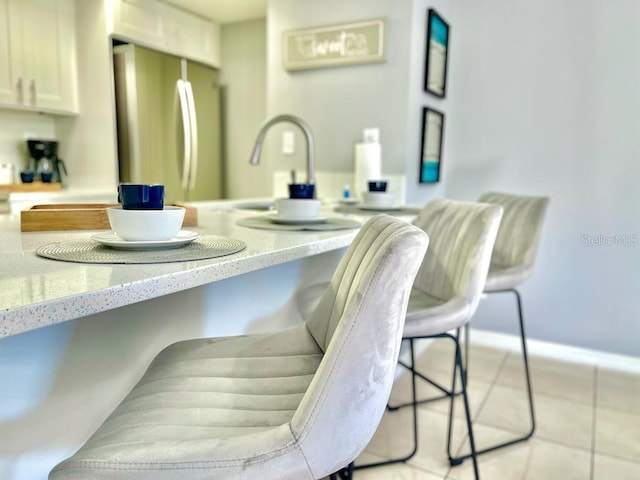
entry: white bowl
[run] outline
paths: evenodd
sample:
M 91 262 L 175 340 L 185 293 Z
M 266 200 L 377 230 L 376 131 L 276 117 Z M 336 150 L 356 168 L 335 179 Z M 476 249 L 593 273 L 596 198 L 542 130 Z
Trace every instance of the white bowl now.
M 312 219 L 318 216 L 321 205 L 321 200 L 315 199 L 301 199 L 279 198 L 275 200 L 275 204 L 277 213 L 280 217 L 293 220 L 301 220 Z
M 394 205 L 395 199 L 395 195 L 391 192 L 364 191 L 366 192 L 362 192 L 362 202 L 364 206 L 369 207 L 379 208 L 390 207 Z
M 117 236 L 123 240 L 128 241 L 155 241 L 168 240 L 174 238 L 181 229 L 185 213 L 185 207 L 165 206 L 163 210 L 125 210 L 120 207 L 108 207 L 107 210 L 108 219 L 112 229 Z

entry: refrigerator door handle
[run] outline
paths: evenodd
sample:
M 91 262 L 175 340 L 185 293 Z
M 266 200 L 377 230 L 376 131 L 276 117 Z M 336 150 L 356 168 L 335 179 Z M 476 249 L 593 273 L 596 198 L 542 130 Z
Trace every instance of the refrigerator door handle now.
M 181 111 L 183 134 L 183 151 L 182 174 L 182 189 L 186 191 L 189 187 L 189 180 L 191 168 L 192 150 L 192 136 L 190 126 L 190 121 L 189 102 L 187 96 L 186 82 L 180 78 L 176 84 Z
M 189 177 L 188 187 L 189 191 L 194 191 L 195 186 L 198 162 L 198 134 L 195 101 L 192 86 L 190 82 L 186 80 L 185 86 L 187 102 L 189 113 L 191 140 L 191 157 Z

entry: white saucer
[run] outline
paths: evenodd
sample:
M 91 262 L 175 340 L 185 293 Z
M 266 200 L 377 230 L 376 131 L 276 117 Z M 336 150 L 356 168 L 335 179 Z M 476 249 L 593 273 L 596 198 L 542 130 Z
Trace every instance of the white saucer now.
M 281 215 L 272 215 L 268 217 L 270 221 L 277 224 L 290 225 L 309 225 L 325 223 L 327 221 L 327 217 L 317 217 L 306 219 L 298 219 L 280 216 Z
M 200 233 L 185 230 L 181 230 L 176 237 L 168 240 L 152 241 L 124 241 L 112 232 L 96 234 L 91 236 L 92 239 L 103 245 L 118 249 L 127 250 L 151 250 L 176 248 L 188 244 L 198 237 Z
M 397 206 L 373 206 L 361 205 L 357 208 L 363 209 L 361 210 L 378 211 L 398 211 L 402 209 L 401 207 Z

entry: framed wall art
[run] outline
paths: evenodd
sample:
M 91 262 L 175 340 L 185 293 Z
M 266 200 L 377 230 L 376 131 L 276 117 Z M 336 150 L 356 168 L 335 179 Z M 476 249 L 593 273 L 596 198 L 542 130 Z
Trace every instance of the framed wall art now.
M 428 9 L 427 32 L 427 38 L 425 67 L 424 90 L 429 93 L 444 98 L 446 94 L 448 44 L 450 32 L 449 24 L 433 9 Z
M 283 33 L 283 65 L 286 70 L 295 70 L 367 63 L 384 62 L 386 58 L 385 50 L 386 22 L 385 17 L 362 21 L 288 31 Z
M 419 178 L 419 183 L 436 183 L 440 181 L 440 177 L 443 145 L 444 119 L 445 118 L 443 113 L 428 107 L 424 107 L 422 118 L 422 139 L 420 163 Z

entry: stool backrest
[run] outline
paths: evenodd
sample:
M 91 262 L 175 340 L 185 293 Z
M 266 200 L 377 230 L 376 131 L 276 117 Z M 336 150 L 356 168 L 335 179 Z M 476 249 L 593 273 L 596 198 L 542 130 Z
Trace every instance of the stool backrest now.
M 292 418 L 291 427 L 316 478 L 325 476 L 352 461 L 368 444 L 380 421 L 390 394 L 398 357 L 410 289 L 428 245 L 428 238 L 423 231 L 403 221 L 380 214 L 366 222 L 343 257 L 315 311 L 306 324 L 309 331 L 324 352 L 324 357 L 299 407 Z
M 462 296 L 470 302 L 472 312 L 476 310 L 486 279 L 492 250 L 502 215 L 502 207 L 474 202 L 467 202 L 443 199 L 429 201 L 418 215 L 413 223 L 427 233 L 430 239 L 429 252 L 425 257 L 415 281 L 414 286 L 426 293 L 443 301 L 447 301 L 455 297 Z
M 497 235 L 490 265 L 505 268 L 520 266 L 533 267 L 538 249 L 544 220 L 550 199 L 544 196 L 528 196 L 516 195 L 494 192 L 489 192 L 482 195 L 478 201 L 503 206 L 503 217 Z

